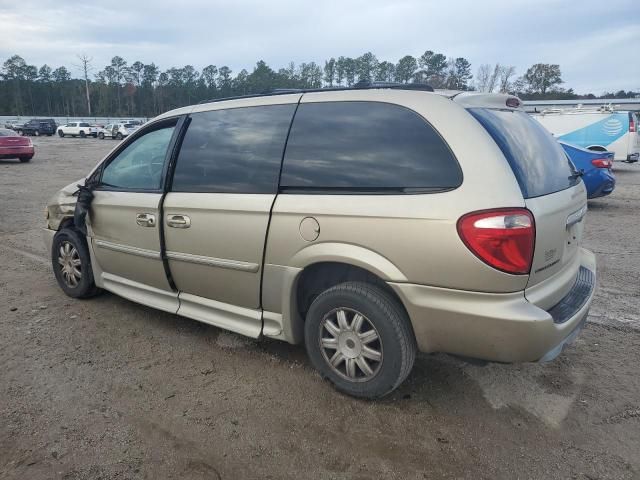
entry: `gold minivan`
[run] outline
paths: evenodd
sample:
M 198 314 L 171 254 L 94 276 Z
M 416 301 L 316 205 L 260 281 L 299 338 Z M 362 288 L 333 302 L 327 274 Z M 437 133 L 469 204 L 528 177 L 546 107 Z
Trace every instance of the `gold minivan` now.
M 547 361 L 557 356 L 583 326 L 595 290 L 595 256 L 581 247 L 586 204 L 585 186 L 555 139 L 521 109 L 519 98 L 505 95 L 431 91 L 418 85 L 373 84 L 354 88 L 280 92 L 211 102 L 173 110 L 152 120 L 123 141 L 82 180 L 63 189 L 48 203 L 45 235 L 57 281 L 67 295 L 83 299 L 105 289 L 130 300 L 256 338 L 267 337 L 305 345 L 312 365 L 340 390 L 354 396 L 373 398 L 393 392 L 410 373 L 417 352 L 443 352 L 499 362 Z

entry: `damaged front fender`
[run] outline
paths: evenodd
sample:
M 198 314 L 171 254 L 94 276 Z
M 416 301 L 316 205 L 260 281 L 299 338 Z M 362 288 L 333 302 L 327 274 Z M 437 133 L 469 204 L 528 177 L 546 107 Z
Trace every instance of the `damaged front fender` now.
M 46 209 L 47 223 L 47 228 L 54 230 L 58 230 L 63 222 L 68 219 L 73 219 L 78 197 L 75 195 L 78 190 L 78 185 L 85 185 L 85 178 L 71 183 L 59 191 L 48 201 Z

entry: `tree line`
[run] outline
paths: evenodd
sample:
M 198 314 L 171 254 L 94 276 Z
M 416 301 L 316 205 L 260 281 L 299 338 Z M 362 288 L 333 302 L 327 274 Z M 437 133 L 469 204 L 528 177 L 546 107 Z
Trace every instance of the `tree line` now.
M 67 66 L 52 67 L 46 64 L 39 67 L 28 64 L 20 55 L 14 55 L 5 61 L 0 72 L 0 114 L 8 115 L 87 116 L 114 116 L 151 117 L 171 109 L 211 99 L 260 93 L 279 88 L 311 88 L 352 86 L 358 82 L 376 81 L 409 83 L 414 82 L 428 83 L 435 88 L 515 93 L 526 99 L 539 98 L 597 98 L 592 94 L 578 96 L 570 89 L 564 89 L 559 64 L 534 64 L 521 77 L 516 77 L 516 69 L 512 66 L 484 64 L 480 66 L 474 79 L 469 61 L 463 57 L 449 58 L 444 54 L 428 50 L 418 57 L 405 55 L 396 62 L 380 61 L 370 51 L 356 58 L 342 56 L 326 60 L 322 66 L 313 62 L 296 65 L 292 62 L 276 71 L 260 59 L 250 72 L 244 68 L 236 74 L 227 66 L 206 65 L 200 72 L 193 66 L 173 67 L 163 71 L 153 62 L 146 64 L 138 60 L 130 64 L 120 56 L 112 57 L 111 63 L 96 71 L 91 58 L 84 54 L 77 57 L 78 63 L 73 65 L 81 72 L 81 78 L 73 78 Z M 635 96 L 635 92 L 606 93 L 622 98 Z

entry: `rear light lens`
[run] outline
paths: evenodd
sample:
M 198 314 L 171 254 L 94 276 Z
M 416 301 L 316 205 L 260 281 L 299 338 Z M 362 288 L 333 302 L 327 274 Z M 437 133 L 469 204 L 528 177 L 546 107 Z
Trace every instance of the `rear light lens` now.
M 633 118 L 631 118 L 629 124 L 629 132 L 636 132 L 636 126 Z
M 518 98 L 514 97 L 508 97 L 506 101 L 506 106 L 512 108 L 519 108 L 520 106 L 520 102 Z
M 529 274 L 533 258 L 535 239 L 535 225 L 533 216 L 529 210 L 518 208 L 478 211 L 465 215 L 458 220 L 457 227 L 460 238 L 471 251 L 481 260 L 492 267 L 510 274 Z
M 613 164 L 611 160 L 609 159 L 595 159 L 590 163 L 597 168 L 611 168 Z

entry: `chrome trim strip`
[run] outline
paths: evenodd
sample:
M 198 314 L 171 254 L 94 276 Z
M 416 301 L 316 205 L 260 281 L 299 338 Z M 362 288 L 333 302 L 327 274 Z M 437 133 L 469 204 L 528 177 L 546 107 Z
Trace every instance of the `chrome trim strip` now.
M 161 259 L 160 252 L 155 251 L 131 246 L 114 243 L 102 240 L 95 240 L 94 242 L 96 246 L 106 249 L 114 251 L 143 257 L 148 258 L 157 259 Z
M 167 251 L 166 255 L 168 259 L 203 265 L 223 268 L 242 271 L 246 272 L 255 273 L 259 270 L 259 265 L 255 263 L 244 262 L 235 260 L 223 259 L 177 252 Z

